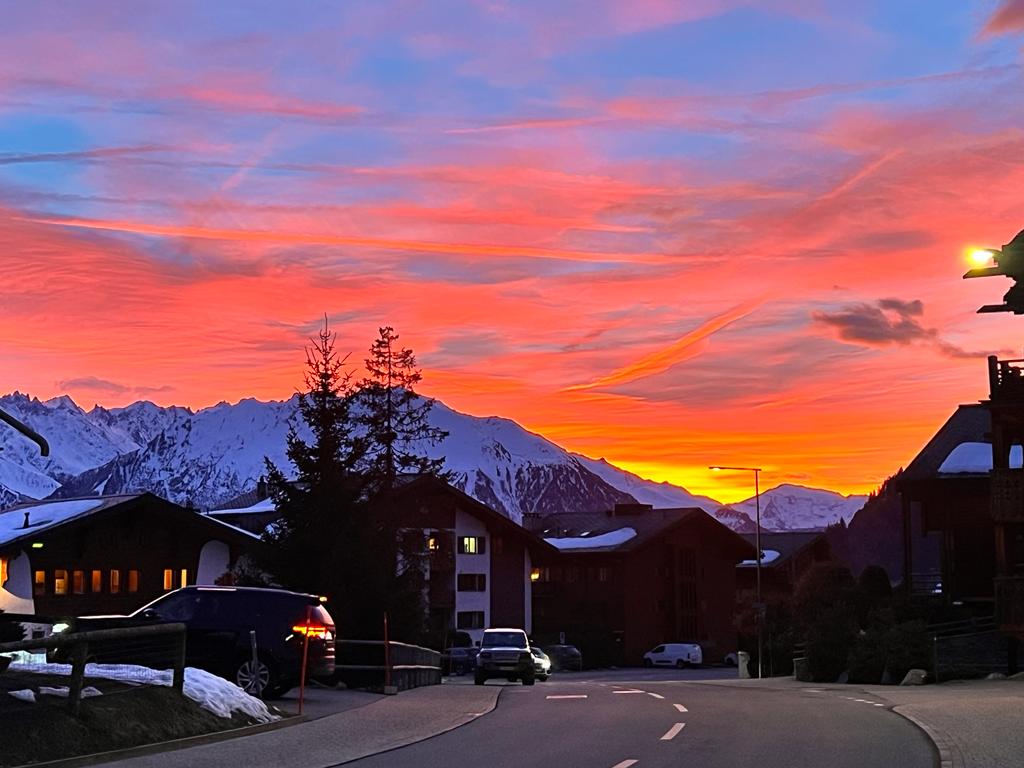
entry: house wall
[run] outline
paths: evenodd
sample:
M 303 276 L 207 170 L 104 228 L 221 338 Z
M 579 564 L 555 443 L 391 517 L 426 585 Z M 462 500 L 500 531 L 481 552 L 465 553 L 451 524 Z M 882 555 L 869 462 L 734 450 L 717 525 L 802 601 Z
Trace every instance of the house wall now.
M 491 572 L 493 577 L 491 593 L 491 625 L 520 628 L 524 629 L 529 633 L 532 628 L 527 626 L 525 604 L 529 581 L 529 572 L 524 573 L 525 545 L 519 537 L 501 536 L 492 536 Z
M 483 629 L 491 625 L 491 595 L 494 589 L 491 564 L 493 544 L 485 524 L 472 515 L 461 510 L 456 510 L 455 515 L 455 625 L 458 626 L 458 616 L 459 612 L 480 611 L 484 613 L 483 628 L 460 630 L 468 632 L 475 643 L 482 638 Z M 458 591 L 458 574 L 483 574 L 486 581 L 486 589 L 480 592 Z M 483 554 L 459 554 L 458 549 L 458 539 L 467 536 L 479 536 L 485 539 L 485 550 Z

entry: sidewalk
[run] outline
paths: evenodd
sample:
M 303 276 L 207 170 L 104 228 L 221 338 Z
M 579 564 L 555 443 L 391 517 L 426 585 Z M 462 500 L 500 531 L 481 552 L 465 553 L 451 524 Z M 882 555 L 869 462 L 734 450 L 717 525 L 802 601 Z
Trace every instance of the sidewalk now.
M 472 687 L 440 685 L 415 689 L 381 699 L 370 704 L 276 730 L 245 737 L 107 763 L 118 768 L 198 768 L 205 766 L 244 765 L 248 768 L 276 768 L 299 761 L 304 768 L 324 768 L 410 744 L 463 725 L 492 710 L 502 689 L 497 686 Z
M 865 694 L 890 703 L 894 711 L 915 723 L 927 733 L 939 750 L 942 768 L 1018 768 L 1024 765 L 1024 680 L 958 681 L 926 686 L 874 686 L 870 685 L 807 683 L 788 678 L 769 678 L 762 680 L 707 681 L 699 684 L 751 687 L 774 690 L 834 692 L 843 695 Z

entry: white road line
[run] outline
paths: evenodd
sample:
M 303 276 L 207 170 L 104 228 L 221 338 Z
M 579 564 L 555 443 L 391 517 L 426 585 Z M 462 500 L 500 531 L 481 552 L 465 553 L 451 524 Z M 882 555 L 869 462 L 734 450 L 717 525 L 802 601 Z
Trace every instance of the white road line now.
M 545 699 L 585 699 L 589 696 L 585 694 L 577 694 L 575 695 L 547 695 Z
M 649 691 L 647 695 L 651 696 L 657 699 L 663 699 L 666 698 L 662 695 L 656 693 L 650 692 Z
M 682 713 L 688 712 L 688 710 L 684 705 L 678 704 L 674 704 L 674 707 L 680 712 L 684 712 Z
M 685 727 L 685 723 L 675 723 L 659 740 L 672 740 Z
M 635 759 L 629 759 L 621 761 L 611 768 L 629 768 L 634 765 L 639 761 Z
M 616 694 L 640 694 L 645 693 L 644 691 L 635 689 L 621 689 L 611 691 Z

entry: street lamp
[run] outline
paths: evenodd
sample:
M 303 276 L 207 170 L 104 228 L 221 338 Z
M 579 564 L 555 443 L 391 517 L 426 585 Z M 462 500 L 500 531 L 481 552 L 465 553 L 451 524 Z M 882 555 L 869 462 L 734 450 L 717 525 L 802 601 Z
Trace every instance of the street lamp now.
M 759 474 L 762 470 L 756 467 L 710 466 L 709 469 L 713 471 L 750 471 L 754 473 L 755 483 L 755 498 L 756 522 L 755 534 L 756 560 L 756 593 L 755 608 L 757 619 L 758 649 L 758 678 L 763 678 L 763 609 L 761 591 L 761 569 L 762 559 L 759 490 Z

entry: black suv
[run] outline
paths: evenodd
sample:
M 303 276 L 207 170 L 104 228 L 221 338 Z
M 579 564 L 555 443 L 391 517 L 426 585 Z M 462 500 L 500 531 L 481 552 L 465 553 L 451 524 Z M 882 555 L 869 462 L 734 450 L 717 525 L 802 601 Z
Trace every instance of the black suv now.
M 159 623 L 184 623 L 186 627 L 186 665 L 206 670 L 232 681 L 251 694 L 266 697 L 279 697 L 299 683 L 305 635 L 309 636 L 307 676 L 332 676 L 335 665 L 335 628 L 333 620 L 317 596 L 277 589 L 259 588 L 190 586 L 168 593 L 126 617 L 82 617 L 68 621 L 66 631 L 82 631 Z M 102 663 L 145 663 L 145 658 L 134 658 L 130 649 L 107 643 L 90 649 L 90 660 Z M 255 630 L 257 656 L 254 663 L 251 634 Z
M 505 677 L 510 683 L 520 679 L 524 685 L 533 686 L 535 681 L 535 671 L 534 660 L 526 633 L 521 629 L 486 629 L 482 638 L 474 672 L 474 681 L 476 685 L 483 685 L 488 678 Z

